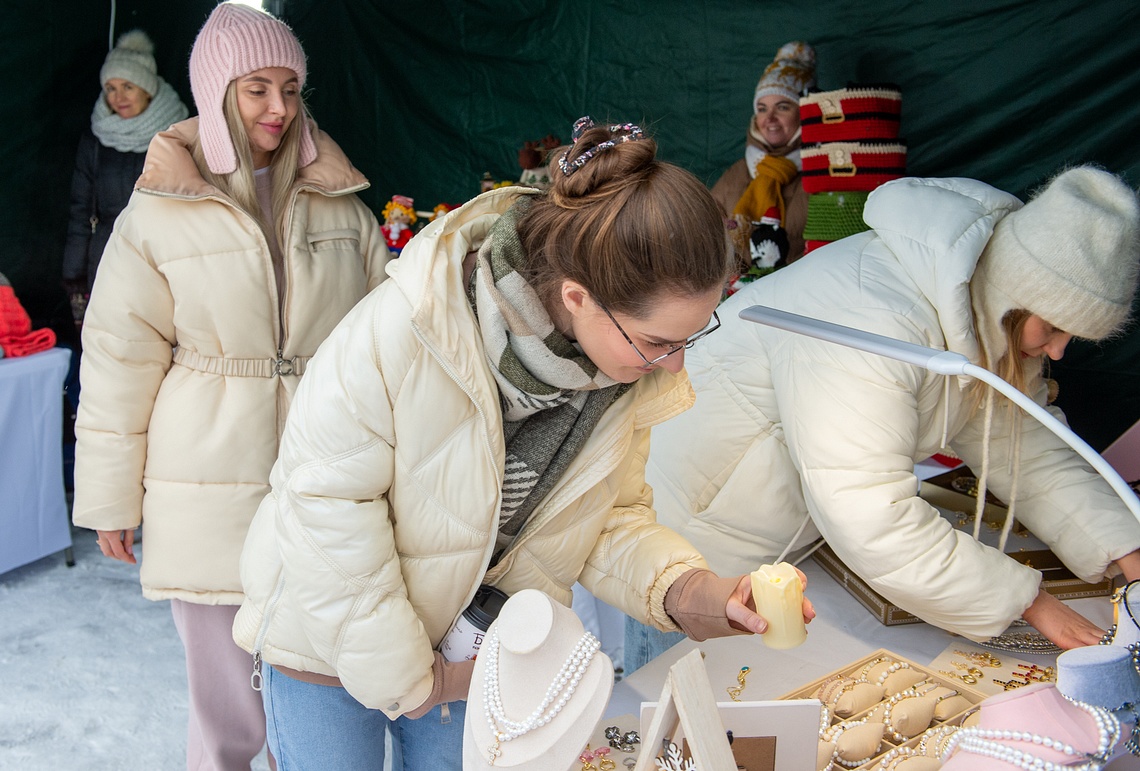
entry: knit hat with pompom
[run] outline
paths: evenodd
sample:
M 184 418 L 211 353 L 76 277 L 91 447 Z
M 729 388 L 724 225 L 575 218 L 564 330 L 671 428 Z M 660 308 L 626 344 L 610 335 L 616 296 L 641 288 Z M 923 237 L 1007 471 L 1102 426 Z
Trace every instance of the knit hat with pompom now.
M 240 3 L 223 2 L 214 9 L 197 36 L 190 55 L 190 75 L 192 91 L 199 114 L 199 136 L 208 167 L 216 174 L 230 174 L 237 169 L 237 157 L 223 112 L 226 89 L 233 80 L 263 68 L 284 67 L 296 73 L 299 88 L 304 88 L 307 72 L 305 55 L 299 42 L 287 25 L 269 14 Z M 305 111 L 300 109 L 295 119 L 301 132 L 299 166 L 304 167 L 316 159 L 317 152 Z
M 758 82 L 754 95 L 753 105 L 762 97 L 774 94 L 782 95 L 795 102 L 810 89 L 815 87 L 816 54 L 812 46 L 802 41 L 793 41 L 783 45 L 777 52 L 773 62 L 766 67 Z
M 129 81 L 152 97 L 156 95 L 159 85 L 156 63 L 153 55 L 154 47 L 152 42 L 144 31 L 136 29 L 125 33 L 119 37 L 115 47 L 107 54 L 99 76 L 101 85 L 105 86 L 108 80 L 117 78 Z

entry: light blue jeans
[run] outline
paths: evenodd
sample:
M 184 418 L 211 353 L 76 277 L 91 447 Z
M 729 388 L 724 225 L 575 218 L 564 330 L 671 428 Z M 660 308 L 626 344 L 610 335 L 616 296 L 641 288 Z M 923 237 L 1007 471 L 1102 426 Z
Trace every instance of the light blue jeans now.
M 625 622 L 624 664 L 626 677 L 676 644 L 686 639 L 685 634 L 678 632 L 663 632 L 627 616 Z
M 276 760 L 278 771 L 322 771 L 327 768 L 342 771 L 382 770 L 385 766 L 385 733 L 391 733 L 393 750 L 391 771 L 462 771 L 462 746 L 466 701 L 449 702 L 450 722 L 442 723 L 442 704 L 416 721 L 403 717 L 391 721 L 382 711 L 365 708 L 343 688 L 308 683 L 283 675 L 267 665 L 264 669 L 263 697 L 269 746 Z

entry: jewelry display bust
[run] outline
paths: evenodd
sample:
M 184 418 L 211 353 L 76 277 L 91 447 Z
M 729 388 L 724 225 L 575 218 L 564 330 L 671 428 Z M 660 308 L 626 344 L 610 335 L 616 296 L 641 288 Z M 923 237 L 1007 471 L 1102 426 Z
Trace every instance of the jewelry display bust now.
M 510 768 L 519 771 L 536 771 L 569 767 L 585 747 L 608 702 L 613 685 L 614 670 L 611 660 L 598 650 L 598 640 L 586 632 L 576 614 L 537 590 L 522 590 L 508 600 L 490 629 L 475 664 L 468 700 L 463 747 L 465 771 L 482 771 L 494 768 Z
M 947 758 L 942 767 L 947 771 L 1008 771 L 1012 768 L 1038 768 L 1044 771 L 1062 768 L 1090 770 L 1101 768 L 1120 736 L 1119 722 L 1106 709 L 1067 700 L 1053 683 L 1039 683 L 993 696 L 982 702 L 977 726 L 962 729 L 951 736 L 946 745 Z

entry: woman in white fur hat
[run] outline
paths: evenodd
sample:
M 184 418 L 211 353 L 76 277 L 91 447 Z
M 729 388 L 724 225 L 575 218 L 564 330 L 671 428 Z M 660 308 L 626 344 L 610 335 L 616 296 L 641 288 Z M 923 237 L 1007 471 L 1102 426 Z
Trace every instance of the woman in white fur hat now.
M 77 325 L 81 323 L 99 263 L 117 217 L 126 206 L 138 177 L 142 172 L 147 147 L 156 133 L 187 117 L 188 110 L 172 87 L 157 75 L 153 44 L 144 31 L 136 29 L 123 34 L 106 58 L 98 76 L 102 89 L 92 111 L 89 128 L 80 138 L 72 182 L 69 225 L 63 260 L 63 276 Z
M 955 528 L 919 495 L 913 464 L 948 448 L 966 461 L 1021 521 L 1079 577 L 1093 583 L 1111 574 L 1140 579 L 1140 525 L 1111 488 L 1066 444 L 984 384 L 969 377 L 949 378 L 896 361 L 742 320 L 737 314 L 749 305 L 763 305 L 965 355 L 1045 404 L 1044 364 L 1061 357 L 1070 338 L 1103 339 L 1124 327 L 1137 283 L 1140 208 L 1135 191 L 1104 170 L 1081 166 L 1061 173 L 1029 203 L 973 179 L 907 179 L 890 182 L 871 193 L 864 217 L 873 230 L 837 242 L 741 290 L 719 308 L 724 330 L 688 355 L 687 367 L 698 394 L 695 408 L 657 429 L 647 472 L 660 522 L 680 532 L 723 574 L 767 561 L 789 548 L 796 555 L 822 536 L 847 566 L 884 597 L 934 625 L 980 642 L 998 634 L 1021 616 L 1061 648 L 1096 644 L 1103 631 L 1040 588 L 1041 574 Z M 628 672 L 668 646 L 642 627 L 629 624 L 625 651 Z

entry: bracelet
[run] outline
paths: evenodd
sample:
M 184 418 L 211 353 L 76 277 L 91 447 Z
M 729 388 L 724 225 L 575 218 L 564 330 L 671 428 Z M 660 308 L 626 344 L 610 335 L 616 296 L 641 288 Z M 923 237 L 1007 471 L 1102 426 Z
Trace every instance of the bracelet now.
M 946 743 L 951 736 L 961 728 L 957 726 L 944 724 L 928 730 L 920 737 L 917 748 L 920 753 L 931 757 L 941 757 L 945 748 Z
M 890 662 L 894 662 L 891 658 L 883 656 L 876 658 L 864 666 L 860 672 L 857 679 L 861 681 L 867 681 L 867 675 L 870 669 L 876 665 L 885 661 Z
M 896 747 L 888 752 L 882 759 L 877 767 L 884 770 L 895 769 L 904 761 L 922 755 L 914 749 L 907 747 Z
M 909 664 L 905 662 L 895 662 L 890 665 L 878 678 L 876 682 L 877 685 L 883 686 L 888 677 L 898 671 L 911 668 Z

